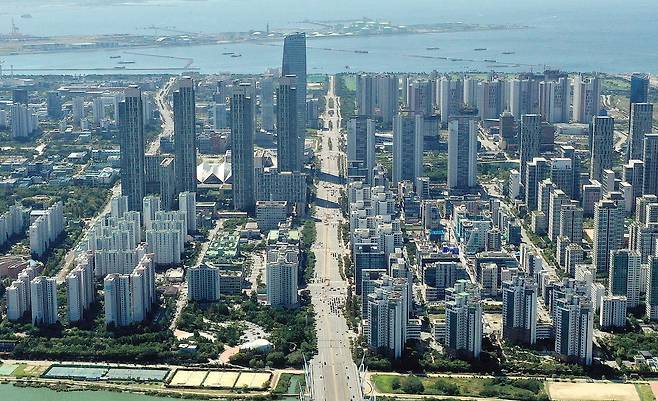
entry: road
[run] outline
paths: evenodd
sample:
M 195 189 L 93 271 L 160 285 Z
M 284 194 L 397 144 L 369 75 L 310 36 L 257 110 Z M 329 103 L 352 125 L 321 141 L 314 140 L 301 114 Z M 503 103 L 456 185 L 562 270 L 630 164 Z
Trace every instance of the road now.
M 158 153 L 160 144 L 160 138 L 164 136 L 170 136 L 173 132 L 173 112 L 169 103 L 168 99 L 176 81 L 176 78 L 172 78 L 155 94 L 155 103 L 161 117 L 162 125 L 162 131 L 160 135 L 152 140 L 148 145 L 148 153 Z M 118 182 L 111 188 L 111 195 L 100 213 L 95 216 L 87 225 L 86 230 L 80 238 L 84 238 L 89 230 L 93 227 L 96 222 L 111 212 L 111 197 L 121 195 L 120 183 Z M 64 284 L 67 274 L 73 269 L 76 254 L 74 246 L 65 256 L 62 267 L 56 275 L 57 284 Z
M 313 247 L 316 258 L 315 277 L 309 287 L 316 316 L 316 325 L 318 341 L 318 354 L 311 362 L 313 373 L 313 401 L 335 401 L 362 400 L 358 377 L 358 370 L 352 358 L 349 339 L 355 336 L 349 329 L 341 309 L 346 299 L 348 282 L 342 279 L 338 267 L 338 259 L 346 252 L 338 236 L 339 224 L 343 219 L 339 207 L 340 180 L 339 173 L 342 154 L 339 148 L 341 119 L 340 112 L 340 101 L 333 93 L 334 77 L 331 77 L 327 99 L 327 108 L 322 116 L 326 130 L 321 132 L 322 149 L 318 156 L 321 163 L 321 177 L 318 189 L 315 216 L 316 220 L 317 240 Z

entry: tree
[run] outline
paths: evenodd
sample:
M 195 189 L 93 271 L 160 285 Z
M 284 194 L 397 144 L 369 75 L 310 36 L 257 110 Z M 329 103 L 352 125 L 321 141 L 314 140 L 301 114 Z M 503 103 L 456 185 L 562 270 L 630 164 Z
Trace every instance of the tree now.
M 411 375 L 401 380 L 401 388 L 403 392 L 410 394 L 420 394 L 424 392 L 424 386 L 421 380 L 415 375 Z
M 266 358 L 266 362 L 268 366 L 275 368 L 283 367 L 285 365 L 286 359 L 285 354 L 284 356 L 283 352 L 276 351 L 268 354 Z

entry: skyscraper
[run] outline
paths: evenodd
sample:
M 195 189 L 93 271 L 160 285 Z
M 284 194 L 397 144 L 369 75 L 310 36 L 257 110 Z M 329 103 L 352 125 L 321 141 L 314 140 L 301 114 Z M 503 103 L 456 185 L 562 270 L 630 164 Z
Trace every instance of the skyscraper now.
M 592 254 L 593 263 L 598 273 L 608 273 L 611 252 L 622 248 L 624 240 L 624 207 L 613 200 L 606 199 L 600 201 L 595 205 L 594 218 L 594 234 Z
M 267 252 L 266 271 L 267 297 L 267 303 L 272 306 L 287 307 L 295 307 L 298 303 L 298 253 L 294 248 L 288 247 L 283 247 L 278 249 L 273 249 Z
M 399 86 L 397 75 L 387 74 L 386 74 L 376 76 L 376 108 L 379 112 L 382 118 L 382 122 L 387 126 L 391 126 L 394 117 L 398 111 L 399 105 Z
M 297 128 L 298 132 L 298 138 L 302 138 L 299 142 L 297 151 L 299 160 L 303 160 L 305 131 L 306 129 L 306 104 L 307 82 L 306 49 L 306 34 L 302 32 L 288 35 L 284 38 L 282 73 L 283 76 L 292 75 L 296 76 L 297 116 L 298 114 Z
M 142 201 L 145 191 L 145 151 L 142 104 L 141 90 L 136 86 L 130 86 L 125 91 L 125 100 L 119 103 L 118 110 L 119 137 L 121 165 L 120 163 L 121 189 L 122 195 L 128 196 L 128 210 L 142 211 Z
M 267 75 L 260 81 L 261 99 L 261 128 L 269 132 L 274 131 L 274 108 L 273 104 L 274 92 L 274 79 L 271 75 Z M 221 124 L 221 119 L 217 120 L 217 114 L 221 114 L 222 109 L 226 106 L 222 106 L 215 109 L 219 111 L 215 115 L 215 123 L 216 129 L 219 121 Z
M 593 306 L 590 297 L 568 293 L 555 300 L 554 314 L 555 330 L 555 352 L 564 360 L 591 366 L 592 360 L 593 318 Z
M 255 212 L 255 197 L 254 144 L 255 124 L 253 91 L 251 85 L 247 83 L 243 83 L 234 89 L 231 105 L 231 162 L 233 182 L 233 200 L 235 209 L 251 213 Z
M 607 116 L 597 116 L 592 117 L 591 140 L 591 148 L 590 179 L 593 180 L 601 181 L 603 171 L 612 168 L 614 153 L 614 118 Z
M 439 99 L 441 120 L 443 125 L 449 124 L 450 118 L 459 114 L 463 105 L 463 101 L 464 85 L 461 79 L 452 80 L 444 76 L 439 83 Z
M 464 113 L 463 115 L 452 117 L 448 124 L 448 189 L 453 190 L 466 191 L 477 186 L 477 147 L 478 143 L 477 136 L 476 119 L 477 117 L 475 113 L 469 114 Z
M 482 335 L 483 331 L 482 316 L 483 311 L 479 291 L 477 286 L 465 280 L 461 280 L 456 283 L 454 287 L 446 290 L 445 312 L 446 320 L 446 331 L 444 345 L 447 352 L 452 355 L 461 356 L 469 358 L 479 358 L 482 347 Z
M 58 91 L 49 91 L 47 94 L 47 114 L 49 118 L 54 119 L 60 119 L 62 116 L 62 101 Z
M 416 80 L 412 82 L 410 87 L 409 110 L 416 114 L 427 116 L 431 115 L 433 110 L 433 101 L 434 97 L 432 91 L 432 85 L 430 81 L 426 80 Z
M 545 179 L 546 179 L 549 174 L 549 163 L 545 158 L 535 157 L 532 161 L 527 164 L 526 171 L 524 178 L 525 200 L 527 208 L 530 211 L 536 210 L 538 206 L 539 183 Z
M 405 180 L 415 182 L 417 177 L 423 176 L 423 151 L 424 147 L 423 120 L 422 116 L 409 112 L 401 112 L 394 117 L 393 128 L 393 160 L 392 164 L 393 172 L 392 177 L 395 184 Z
M 537 114 L 526 114 L 521 116 L 520 135 L 520 169 L 521 177 L 526 177 L 526 171 L 527 163 L 539 156 L 539 149 L 542 132 L 541 125 L 541 117 Z
M 643 156 L 644 166 L 644 180 L 643 191 L 644 195 L 658 195 L 658 134 L 645 135 L 644 142 Z
M 649 74 L 635 73 L 631 77 L 630 99 L 630 104 L 637 103 L 644 103 L 648 101 L 649 81 Z
M 197 166 L 197 142 L 195 130 L 195 94 L 194 81 L 189 77 L 184 77 L 179 80 L 178 88 L 173 94 L 174 130 L 174 143 L 177 192 L 196 192 L 197 186 L 196 170 Z
M 559 123 L 568 122 L 570 118 L 570 85 L 567 77 L 561 77 L 554 81 L 544 81 L 540 83 L 540 113 L 544 119 L 550 123 Z
M 358 164 L 358 168 L 365 172 L 365 176 L 366 182 L 370 182 L 370 177 L 372 174 L 375 163 L 375 125 L 373 120 L 365 116 L 354 116 L 348 121 L 347 146 L 347 157 L 348 165 Z
M 648 272 L 646 288 L 646 298 L 645 302 L 646 306 L 646 313 L 650 320 L 658 320 L 658 256 L 650 256 L 648 264 Z
M 187 271 L 187 280 L 189 284 L 188 300 L 196 301 L 211 302 L 218 301 L 220 298 L 220 272 L 219 268 L 210 265 L 202 264 L 203 265 L 191 267 Z
M 299 147 L 299 143 L 304 141 L 304 137 L 300 137 L 300 131 L 297 126 L 298 122 L 298 117 L 297 108 L 299 104 L 297 100 L 297 96 L 296 77 L 291 74 L 281 78 L 276 92 L 277 96 L 276 128 L 277 136 L 277 155 L 278 167 L 280 171 L 301 171 L 303 167 L 302 160 L 298 151 Z
M 374 117 L 375 99 L 376 88 L 373 76 L 370 74 L 357 74 L 356 81 L 356 110 L 357 114 L 369 117 Z
M 646 135 L 651 134 L 652 130 L 653 114 L 653 104 L 649 103 L 633 103 L 631 106 L 629 128 L 628 146 L 627 157 L 627 161 L 634 160 L 642 160 L 643 154 L 644 139 Z

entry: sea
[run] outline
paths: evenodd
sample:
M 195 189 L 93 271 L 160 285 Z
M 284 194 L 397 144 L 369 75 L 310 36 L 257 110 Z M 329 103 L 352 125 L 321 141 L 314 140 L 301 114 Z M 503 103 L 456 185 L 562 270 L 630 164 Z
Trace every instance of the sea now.
M 368 18 L 400 25 L 422 23 L 455 22 L 486 24 L 514 24 L 526 26 L 528 29 L 387 36 L 308 39 L 308 73 L 336 73 L 344 71 L 419 72 L 444 71 L 539 71 L 550 68 L 572 71 L 621 73 L 639 71 L 658 74 L 658 2 L 654 0 L 437 0 L 262 0 L 0 0 L 0 31 L 9 31 L 13 22 L 21 32 L 34 35 L 82 35 L 115 33 L 168 35 L 172 32 L 225 32 L 259 30 L 277 30 L 314 29 L 310 22 L 349 20 Z M 203 73 L 259 73 L 281 64 L 282 43 L 242 43 L 131 50 L 93 51 L 1 56 L 4 74 L 89 74 L 88 69 L 100 69 L 99 73 L 142 73 L 165 72 L 167 68 L 183 68 L 189 63 Z M 115 70 L 118 55 L 134 63 L 127 66 L 141 71 Z M 242 57 L 231 57 L 221 53 L 235 52 Z M 367 50 L 368 53 L 349 53 L 355 50 Z M 436 57 L 461 60 L 441 60 Z

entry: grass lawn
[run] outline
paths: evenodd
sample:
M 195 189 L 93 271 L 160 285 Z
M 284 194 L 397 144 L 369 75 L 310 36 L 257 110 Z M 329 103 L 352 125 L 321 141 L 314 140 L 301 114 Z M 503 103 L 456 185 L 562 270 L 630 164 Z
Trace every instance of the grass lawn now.
M 502 378 L 457 378 L 435 377 L 419 377 L 422 387 L 422 394 L 429 395 L 439 395 L 500 398 L 523 400 L 548 400 L 543 382 L 535 379 L 517 380 Z M 378 392 L 404 394 L 406 376 L 384 375 L 375 375 L 372 379 L 375 387 Z
M 273 391 L 274 394 L 298 394 L 300 389 L 304 384 L 304 375 L 300 374 L 282 373 L 276 387 Z
M 20 364 L 16 370 L 15 369 L 12 375 L 18 378 L 27 377 L 38 377 L 42 375 L 45 371 L 45 367 L 33 365 L 24 364 Z
M 635 384 L 635 386 L 641 401 L 653 401 L 656 399 L 655 398 L 651 389 L 650 385 L 646 384 Z

